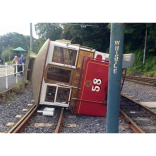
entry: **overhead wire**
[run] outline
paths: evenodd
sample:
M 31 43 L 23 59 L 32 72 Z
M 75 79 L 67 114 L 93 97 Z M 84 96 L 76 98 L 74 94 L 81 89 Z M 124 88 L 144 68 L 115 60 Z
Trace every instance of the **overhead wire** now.
M 101 36 L 105 34 L 103 33 L 98 35 L 93 36 L 88 39 L 86 38 L 87 39 L 82 39 L 83 41 L 87 41 L 98 36 Z

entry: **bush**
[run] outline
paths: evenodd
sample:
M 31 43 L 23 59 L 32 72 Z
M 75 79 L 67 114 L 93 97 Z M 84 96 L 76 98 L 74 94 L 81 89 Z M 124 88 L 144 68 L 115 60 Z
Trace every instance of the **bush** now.
M 128 73 L 132 73 L 136 72 L 136 73 L 144 75 L 154 77 L 152 76 L 156 76 L 156 56 L 148 55 L 146 55 L 145 62 L 143 65 L 143 49 L 141 53 L 140 50 L 137 50 L 133 52 L 131 52 L 135 54 L 135 60 L 133 66 L 129 67 L 128 67 L 127 71 Z

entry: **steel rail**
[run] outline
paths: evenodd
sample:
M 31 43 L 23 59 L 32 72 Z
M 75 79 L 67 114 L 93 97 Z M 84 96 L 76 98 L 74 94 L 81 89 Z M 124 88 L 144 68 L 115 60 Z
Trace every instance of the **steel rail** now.
M 145 83 L 156 83 L 156 80 L 153 79 L 153 80 L 146 79 L 148 80 L 144 79 L 136 79 L 130 78 L 126 78 L 127 80 L 132 81 L 141 81 Z
M 121 94 L 122 97 L 124 97 L 129 100 L 139 105 L 140 107 L 141 105 L 141 109 L 152 116 L 155 120 L 156 118 L 156 113 L 151 110 L 148 108 L 144 106 L 140 103 L 138 101 L 134 100 L 126 95 L 125 94 Z M 133 123 L 133 120 L 129 117 L 121 110 L 120 111 L 120 112 L 126 119 L 130 124 L 131 129 L 136 133 L 146 133 L 140 128 L 138 128 L 140 127 L 136 125 L 134 121 Z
M 154 117 L 152 118 L 155 118 L 156 120 L 156 113 L 148 108 L 142 105 L 142 104 L 135 100 L 122 93 L 121 92 L 121 96 L 122 96 L 137 104 L 141 106 L 143 110 L 144 110 L 148 113 Z
M 155 86 L 156 82 L 156 79 L 140 78 L 141 77 L 127 77 L 126 75 L 126 80 L 131 82 L 135 82 L 140 84 L 152 86 Z
M 57 126 L 54 133 L 60 133 L 61 131 L 63 119 L 64 108 L 62 108 L 60 115 L 59 120 L 57 124 Z
M 141 81 L 143 82 L 135 80 L 126 79 L 127 81 L 134 82 L 140 84 L 151 86 L 155 86 L 155 85 L 151 83 L 145 82 Z
M 140 78 L 134 79 L 136 78 L 132 79 L 134 78 L 125 78 L 128 80 L 136 81 L 140 81 L 148 83 L 155 83 L 156 81 L 155 79 L 151 80 L 147 79 L 140 79 L 142 78 L 138 79 Z
M 126 78 L 139 79 L 152 81 L 150 80 L 156 80 L 155 78 L 142 77 L 132 76 L 126 76 Z
M 31 109 L 22 117 L 24 118 L 21 118 L 21 120 L 7 133 L 20 133 L 24 128 L 33 115 L 37 109 L 37 105 L 33 105 Z
M 131 118 L 129 118 L 120 108 L 120 113 L 125 117 L 128 122 L 129 124 L 130 122 L 130 128 L 136 133 L 145 133 L 142 129 L 133 122 Z

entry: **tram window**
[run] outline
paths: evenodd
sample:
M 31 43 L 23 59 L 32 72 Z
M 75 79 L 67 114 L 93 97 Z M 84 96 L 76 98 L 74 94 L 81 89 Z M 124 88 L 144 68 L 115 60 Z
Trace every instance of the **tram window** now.
M 45 101 L 50 102 L 54 102 L 55 95 L 56 89 L 56 87 L 54 86 L 47 86 L 46 97 Z
M 58 87 L 57 97 L 56 98 L 56 102 L 60 102 L 63 103 L 68 104 L 68 101 L 70 89 L 68 88 L 64 88 Z
M 52 80 L 62 82 L 69 83 L 70 80 L 71 70 L 67 70 L 54 67 L 49 67 L 47 73 L 47 78 L 48 80 Z
M 55 46 L 54 49 L 54 51 L 52 61 L 53 62 L 64 64 L 75 66 L 76 57 L 77 51 L 75 50 L 64 48 Z

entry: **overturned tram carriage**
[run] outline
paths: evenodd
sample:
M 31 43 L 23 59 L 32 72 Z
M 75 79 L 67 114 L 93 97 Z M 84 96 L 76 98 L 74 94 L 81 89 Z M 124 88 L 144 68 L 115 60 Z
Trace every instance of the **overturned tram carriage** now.
M 31 79 L 33 90 L 33 94 L 35 101 L 37 105 L 44 105 L 64 107 L 68 107 L 73 113 L 80 114 L 96 116 L 105 116 L 107 107 L 107 90 L 108 84 L 109 54 L 99 52 L 94 49 L 77 45 L 71 44 L 69 40 L 63 40 L 51 41 L 48 39 L 41 48 L 33 63 L 33 70 L 31 73 Z M 122 68 L 125 68 L 132 65 L 134 60 L 134 54 L 124 54 Z

